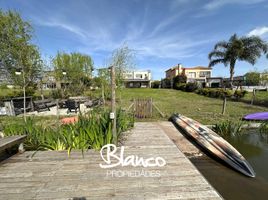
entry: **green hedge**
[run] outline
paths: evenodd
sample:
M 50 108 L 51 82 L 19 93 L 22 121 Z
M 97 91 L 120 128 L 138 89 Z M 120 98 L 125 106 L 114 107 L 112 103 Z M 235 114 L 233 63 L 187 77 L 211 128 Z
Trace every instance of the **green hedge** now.
M 233 97 L 237 99 L 244 97 L 247 92 L 248 91 L 244 91 L 238 90 L 234 91 L 227 89 L 226 90 L 221 88 L 201 88 L 196 91 L 197 94 L 203 95 L 205 96 L 214 98 Z
M 175 89 L 184 91 L 189 92 L 193 92 L 197 90 L 198 89 L 198 85 L 195 83 L 178 83 L 175 85 Z

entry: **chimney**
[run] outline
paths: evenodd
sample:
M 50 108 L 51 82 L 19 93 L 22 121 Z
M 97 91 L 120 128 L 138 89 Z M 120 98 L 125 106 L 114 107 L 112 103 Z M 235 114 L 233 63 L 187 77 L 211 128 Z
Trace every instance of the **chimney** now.
M 178 74 L 181 74 L 182 70 L 182 64 L 180 62 L 178 65 Z

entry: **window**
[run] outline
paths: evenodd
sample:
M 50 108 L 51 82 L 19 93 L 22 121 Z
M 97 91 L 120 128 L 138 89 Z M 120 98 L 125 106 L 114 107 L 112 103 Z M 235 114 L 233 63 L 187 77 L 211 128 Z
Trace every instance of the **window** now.
M 142 79 L 143 75 L 142 77 L 142 74 L 136 74 L 136 76 L 135 77 L 139 79 Z
M 210 76 L 210 71 L 201 71 L 199 74 L 200 77 L 205 77 L 209 78 Z
M 196 72 L 189 72 L 188 74 L 188 78 L 196 78 Z
M 126 78 L 129 79 L 133 78 L 132 77 L 132 74 L 126 74 Z

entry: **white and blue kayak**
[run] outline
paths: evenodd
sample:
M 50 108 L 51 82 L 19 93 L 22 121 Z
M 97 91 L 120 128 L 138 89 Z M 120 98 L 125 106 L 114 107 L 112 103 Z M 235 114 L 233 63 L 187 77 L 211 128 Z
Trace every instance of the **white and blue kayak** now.
M 205 126 L 194 120 L 179 114 L 174 114 L 172 117 L 173 122 L 177 125 L 188 135 L 195 140 L 195 142 L 212 155 L 213 155 L 220 159 L 233 168 L 238 171 L 247 176 L 251 177 L 255 177 L 255 173 L 250 164 L 246 160 L 234 147 L 221 137 L 213 131 Z

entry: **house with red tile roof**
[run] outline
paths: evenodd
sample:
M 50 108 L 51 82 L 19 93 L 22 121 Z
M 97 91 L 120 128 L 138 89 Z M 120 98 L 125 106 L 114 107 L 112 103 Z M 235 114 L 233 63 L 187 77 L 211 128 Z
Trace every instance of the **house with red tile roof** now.
M 199 83 L 204 84 L 207 82 L 207 78 L 211 78 L 212 76 L 212 68 L 203 66 L 188 67 L 184 67 L 180 64 L 176 65 L 178 66 L 172 67 L 164 72 L 166 73 L 166 78 L 171 80 L 175 77 L 180 74 L 182 74 L 186 75 L 187 79 L 187 82 L 195 82 Z

